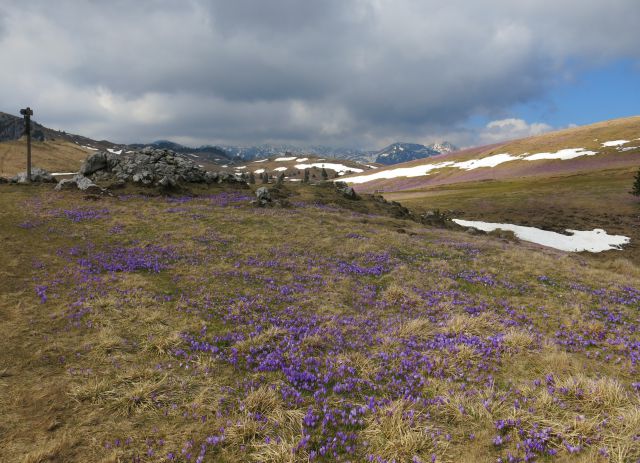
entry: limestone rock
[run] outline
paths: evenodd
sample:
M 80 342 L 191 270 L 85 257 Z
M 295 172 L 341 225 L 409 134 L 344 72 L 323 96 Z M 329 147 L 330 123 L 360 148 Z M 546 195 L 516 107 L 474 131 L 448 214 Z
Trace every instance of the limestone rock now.
M 109 181 L 132 182 L 144 185 L 174 186 L 180 183 L 237 183 L 235 182 L 246 183 L 241 175 L 235 175 L 224 172 L 209 172 L 190 160 L 185 158 L 170 150 L 146 147 L 141 150 L 117 155 L 106 151 L 102 151 L 91 154 L 83 164 L 80 173 L 90 177 L 96 181 Z
M 106 155 L 108 152 L 99 151 L 90 155 L 83 163 L 79 171 L 80 174 L 84 176 L 90 175 L 98 171 L 106 168 L 108 164 Z
M 70 179 L 64 179 L 57 184 L 55 188 L 56 191 L 74 189 L 76 188 L 81 191 L 91 194 L 98 194 L 104 191 L 90 179 L 81 174 L 78 174 Z
M 177 182 L 175 178 L 173 176 L 167 175 L 166 174 L 159 182 L 158 180 L 158 185 L 164 188 L 172 188 L 177 186 Z
M 343 196 L 348 199 L 352 199 L 353 200 L 358 199 L 358 197 L 355 191 L 352 187 L 348 187 L 342 190 L 341 191 Z
M 271 201 L 271 195 L 269 189 L 265 187 L 261 187 L 256 190 L 256 196 L 260 201 L 264 200 L 265 201 Z
M 66 190 L 76 189 L 77 188 L 77 184 L 74 177 L 70 179 L 63 179 L 56 185 L 54 189 L 57 191 Z

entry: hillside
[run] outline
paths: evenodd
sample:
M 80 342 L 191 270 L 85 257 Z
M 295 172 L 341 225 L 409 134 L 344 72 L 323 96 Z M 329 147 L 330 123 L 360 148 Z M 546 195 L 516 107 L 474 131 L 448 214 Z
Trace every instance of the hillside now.
M 250 206 L 250 191 L 213 187 L 198 190 L 199 196 L 156 196 L 130 192 L 89 202 L 78 192 L 53 192 L 50 186 L 0 186 L 0 258 L 4 264 L 0 280 L 0 445 L 5 461 L 285 462 L 312 461 L 492 462 L 499 461 L 626 462 L 640 459 L 640 407 L 638 311 L 640 307 L 640 268 L 615 250 L 598 256 L 567 253 L 510 240 L 430 227 L 388 216 L 375 200 L 348 201 L 332 194 L 331 186 L 289 185 L 291 208 L 265 209 Z
M 110 150 L 121 152 L 126 149 L 126 145 L 117 144 L 106 140 L 94 140 L 90 138 L 48 128 L 32 120 L 32 165 L 43 168 L 51 172 L 76 172 L 84 159 L 92 152 L 98 150 Z M 0 177 L 9 177 L 26 170 L 26 137 L 24 133 L 24 121 L 22 117 L 0 112 Z
M 416 212 L 445 211 L 451 218 L 526 226 L 563 233 L 567 230 L 585 230 L 602 229 L 609 233 L 631 237 L 631 242 L 625 249 L 626 256 L 640 262 L 640 218 L 637 199 L 629 194 L 634 176 L 640 167 L 640 116 L 604 122 L 496 145 L 470 149 L 432 158 L 428 162 L 420 161 L 378 170 L 371 176 L 345 177 L 345 181 L 356 181 L 353 186 L 360 192 L 381 190 L 387 199 L 398 201 Z M 377 176 L 393 177 L 366 181 Z
M 19 140 L 24 134 L 24 118 L 1 112 L 0 113 L 0 142 Z M 65 136 L 65 134 L 45 127 L 32 120 L 32 139 L 37 141 L 54 140 Z
M 32 118 L 32 140 L 37 142 L 52 141 L 61 141 L 76 144 L 89 149 L 124 149 L 126 145 L 114 143 L 107 140 L 94 140 L 85 136 L 68 133 L 65 131 L 50 129 L 36 122 L 36 120 Z M 6 142 L 17 141 L 24 136 L 24 122 L 23 118 L 2 112 L 0 112 L 0 143 Z
M 329 178 L 337 178 L 350 173 L 359 173 L 371 170 L 376 168 L 376 166 L 363 164 L 359 162 L 348 160 L 325 158 L 310 155 L 304 156 L 297 156 L 287 153 L 287 155 L 274 156 L 267 158 L 242 163 L 243 165 L 228 166 L 236 172 L 247 173 L 253 172 L 257 176 L 265 172 L 272 176 L 277 177 L 284 172 L 286 181 L 298 181 L 303 179 L 305 169 L 309 169 L 310 180 L 314 182 L 322 180 L 322 169 L 324 168 Z
M 526 177 L 539 177 L 562 175 L 593 170 L 628 167 L 640 164 L 640 116 L 609 121 L 582 127 L 568 129 L 539 136 L 482 147 L 473 148 L 398 165 L 379 170 L 374 175 L 356 176 L 348 180 L 354 183 L 359 191 L 398 191 L 424 188 L 429 186 L 487 180 L 499 180 Z
M 60 173 L 77 172 L 81 164 L 92 151 L 75 143 L 59 139 L 40 142 L 36 141 L 32 142 L 32 165 L 40 167 L 52 172 Z M 26 139 L 7 141 L 0 143 L 0 177 L 9 177 L 26 170 Z

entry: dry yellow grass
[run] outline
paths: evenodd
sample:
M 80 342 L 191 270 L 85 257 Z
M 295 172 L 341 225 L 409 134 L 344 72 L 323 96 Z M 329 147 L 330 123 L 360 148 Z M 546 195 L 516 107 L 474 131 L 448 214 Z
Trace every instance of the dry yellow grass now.
M 308 408 L 316 406 L 313 390 L 286 396 L 295 380 L 270 367 L 258 371 L 244 361 L 250 353 L 256 363 L 287 339 L 291 347 L 277 354 L 286 360 L 304 351 L 300 372 L 328 365 L 349 375 L 333 378 L 317 396 L 339 416 L 373 396 L 381 402 L 347 427 L 328 425 L 327 440 L 337 428 L 359 435 L 357 455 L 340 454 L 344 460 L 363 461 L 369 453 L 406 462 L 417 455 L 421 460 L 494 462 L 523 441 L 515 430 L 504 431 L 512 440 L 500 449 L 492 444 L 498 420 L 521 419 L 523 432 L 546 426 L 574 445 L 582 441 L 583 451 L 571 456 L 558 437 L 550 445 L 559 451 L 557 461 L 625 462 L 640 458 L 636 435 L 640 420 L 634 374 L 629 364 L 593 356 L 594 348 L 576 351 L 560 343 L 556 333 L 562 323 L 582 335 L 609 342 L 613 333 L 635 324 L 635 306 L 605 301 L 621 313 L 624 326 L 591 317 L 603 304 L 598 297 L 570 286 L 574 282 L 617 293 L 621 284 L 640 287 L 637 273 L 618 274 L 635 266 L 626 261 L 610 262 L 538 250 L 517 244 L 402 222 L 409 233 L 398 234 L 396 219 L 364 217 L 346 209 L 304 208 L 261 211 L 242 206 L 237 209 L 212 207 L 203 197 L 179 205 L 187 211 L 167 214 L 166 209 L 177 206 L 162 198 L 104 199 L 100 205 L 112 211 L 101 221 L 71 223 L 49 211 L 86 205 L 82 198 L 69 194 L 51 195 L 49 188 L 2 186 L 0 238 L 11 245 L 0 249 L 4 264 L 0 287 L 0 461 L 72 461 L 132 462 L 138 454 L 142 461 L 166 461 L 169 451 L 178 453 L 192 440 L 192 461 L 205 439 L 224 430 L 224 441 L 208 453 L 204 462 L 307 462 L 319 447 L 320 424 L 304 424 Z M 76 327 L 68 316 L 82 283 L 68 284 L 72 274 L 56 275 L 66 283 L 54 286 L 54 270 L 76 268 L 79 257 L 65 252 L 91 241 L 93 254 L 113 245 L 145 243 L 184 244 L 184 259 L 159 273 L 140 271 L 98 275 L 109 283 L 89 299 L 91 309 Z M 325 262 L 346 261 L 366 266 L 365 258 L 390 252 L 391 269 L 380 276 L 342 273 Z M 487 286 L 454 278 L 461 269 L 493 274 L 497 283 L 507 279 L 514 286 Z M 226 353 L 235 348 L 239 359 L 235 366 L 206 350 L 189 349 L 188 336 L 207 341 Z M 34 287 L 42 282 L 49 282 L 48 301 L 41 304 Z M 294 451 L 305 433 L 311 433 L 316 446 Z M 26 229 L 16 225 L 43 216 L 47 225 Z M 343 393 L 334 392 L 348 377 L 360 381 Z M 623 345 L 608 345 L 607 354 L 628 355 Z M 364 237 L 355 244 L 344 236 L 355 231 Z M 483 314 L 471 316 L 464 310 L 483 305 Z M 318 321 L 298 332 L 296 323 L 307 323 L 315 315 Z M 124 226 L 122 234 L 108 232 L 117 223 Z M 552 277 L 553 284 L 538 281 L 540 273 Z M 554 391 L 550 392 L 544 378 L 551 373 Z M 597 454 L 601 447 L 610 454 L 606 458 Z M 149 438 L 155 455 L 147 456 Z
M 32 165 L 39 167 L 51 172 L 77 172 L 81 164 L 92 151 L 70 142 L 58 140 L 41 142 L 32 141 Z M 26 171 L 26 140 L 23 139 L 15 141 L 0 142 L 0 176 L 9 177 L 21 172 Z
M 387 461 L 411 461 L 417 457 L 420 462 L 431 456 L 438 449 L 441 453 L 445 448 L 437 448 L 435 435 L 431 435 L 433 428 L 424 422 L 424 418 L 418 414 L 414 414 L 409 417 L 407 414 L 412 407 L 408 404 L 401 400 L 392 403 L 378 415 L 369 419 L 362 436 L 369 442 L 371 451 Z

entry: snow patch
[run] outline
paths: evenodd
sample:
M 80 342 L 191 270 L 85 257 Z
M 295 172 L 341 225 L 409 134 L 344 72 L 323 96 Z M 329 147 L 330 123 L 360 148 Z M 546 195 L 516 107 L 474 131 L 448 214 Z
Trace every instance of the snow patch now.
M 528 156 L 523 159 L 526 160 L 531 161 L 538 160 L 550 160 L 554 159 L 567 160 L 582 156 L 591 156 L 599 153 L 593 151 L 589 151 L 582 148 L 571 148 L 569 149 L 563 149 L 553 153 L 548 153 L 546 152 L 533 154 Z
M 633 150 L 638 149 L 640 148 L 640 147 L 636 146 L 633 146 L 629 147 L 619 148 L 619 151 L 624 152 Z
M 247 166 L 236 166 L 235 169 L 243 169 L 247 168 Z
M 308 161 L 309 158 L 305 158 L 307 157 L 303 158 L 300 158 L 296 159 L 296 162 L 303 162 Z
M 122 153 L 123 151 L 122 149 L 118 150 L 107 148 L 107 152 L 108 150 L 110 153 L 118 155 Z
M 71 175 L 75 175 L 78 173 L 76 172 L 57 172 L 55 173 L 51 173 L 52 176 L 58 176 Z
M 259 174 L 264 173 L 265 171 L 265 169 L 257 169 L 259 170 L 255 170 L 254 173 Z
M 276 158 L 275 161 L 277 162 L 292 161 L 296 159 L 295 155 L 294 157 L 284 157 Z
M 494 167 L 505 162 L 522 159 L 520 157 L 514 156 L 507 153 L 501 153 L 484 158 L 459 162 L 455 163 L 450 167 L 455 167 L 466 170 L 471 170 L 483 167 Z
M 259 163 L 268 161 L 268 159 L 263 159 L 261 160 L 253 161 L 253 163 Z
M 285 167 L 278 167 L 273 169 L 275 171 L 285 171 L 289 168 Z
M 363 169 L 345 166 L 345 165 L 334 163 L 312 163 L 310 164 L 296 164 L 294 168 L 303 170 L 305 169 L 317 167 L 318 168 L 324 168 L 333 170 L 339 173 L 344 172 L 351 171 L 356 173 L 360 173 L 364 171 Z
M 566 229 L 572 235 L 565 235 L 532 227 L 521 226 L 510 224 L 482 222 L 483 221 L 470 221 L 458 219 L 453 219 L 454 222 L 464 227 L 471 227 L 488 232 L 498 229 L 513 231 L 516 236 L 522 240 L 531 242 L 561 250 L 571 252 L 579 252 L 583 251 L 596 252 L 600 252 L 608 250 L 620 250 L 620 246 L 630 243 L 630 238 L 620 235 L 608 235 L 606 231 L 601 229 L 595 229 L 591 231 L 583 231 Z
M 612 141 L 609 141 L 602 143 L 602 146 L 605 147 L 619 146 L 631 142 L 628 140 L 616 140 Z
M 447 161 L 435 164 L 424 164 L 411 167 L 390 169 L 370 174 L 348 178 L 347 181 L 351 183 L 364 183 L 379 179 L 390 179 L 398 177 L 415 177 L 429 174 L 433 170 L 448 167 L 469 170 L 486 167 L 495 167 L 503 163 L 512 161 L 521 160 L 533 161 L 540 160 L 551 160 L 556 159 L 563 160 L 567 160 L 582 156 L 592 156 L 599 153 L 596 151 L 590 151 L 583 148 L 569 148 L 559 150 L 556 152 L 546 152 L 531 154 L 527 153 L 520 155 L 512 155 L 508 153 L 501 153 L 479 159 L 473 159 L 459 162 Z
M 91 146 L 82 145 L 82 147 L 93 151 L 98 151 L 98 149 L 97 148 L 89 147 Z
M 434 164 L 428 164 L 405 168 L 398 168 L 389 170 L 381 171 L 371 174 L 353 177 L 346 179 L 350 183 L 365 183 L 373 180 L 382 179 L 389 179 L 399 177 L 416 177 L 426 175 L 428 175 L 430 171 L 445 167 L 451 167 L 454 163 L 450 161 Z

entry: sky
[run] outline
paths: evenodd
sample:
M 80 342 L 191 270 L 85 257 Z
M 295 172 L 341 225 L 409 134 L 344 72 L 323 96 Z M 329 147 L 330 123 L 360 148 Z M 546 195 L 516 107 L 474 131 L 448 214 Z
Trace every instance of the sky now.
M 35 109 L 34 119 L 46 126 L 119 143 L 149 142 L 163 138 L 193 146 L 205 144 L 244 145 L 278 143 L 376 149 L 396 141 L 431 143 L 446 140 L 463 147 L 489 143 L 640 113 L 640 2 L 636 0 L 277 0 L 55 0 L 24 1 L 0 0 L 0 111 L 16 114 L 27 105 Z

